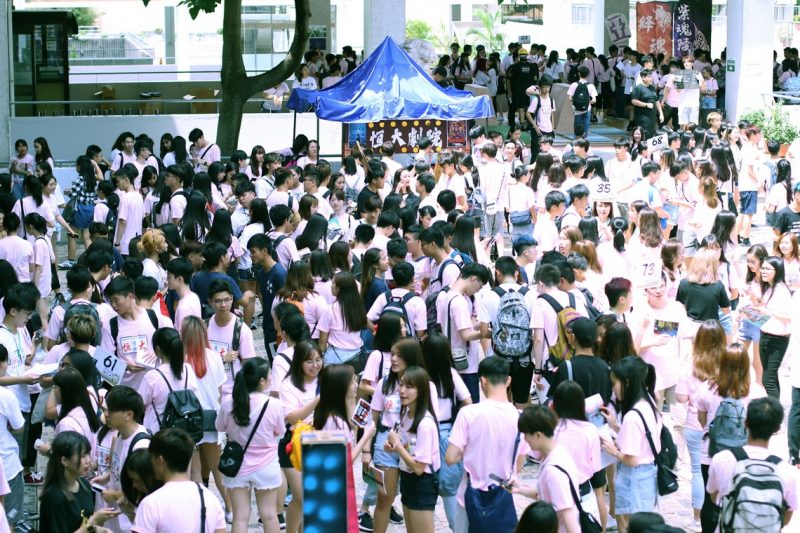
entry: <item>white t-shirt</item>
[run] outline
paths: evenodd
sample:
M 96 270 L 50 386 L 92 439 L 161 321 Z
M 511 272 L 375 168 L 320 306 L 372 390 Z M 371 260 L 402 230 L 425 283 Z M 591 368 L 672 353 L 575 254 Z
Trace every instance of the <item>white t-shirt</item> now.
M 15 394 L 11 391 L 9 387 L 0 387 L 0 459 L 6 479 L 12 479 L 22 471 L 22 467 L 19 456 L 19 447 L 15 438 L 11 433 L 9 428 L 16 430 L 20 430 L 24 427 L 25 421 Z
M 591 99 L 596 99 L 598 95 L 596 88 L 592 84 L 587 81 L 586 83 L 590 98 L 591 103 Z M 577 89 L 579 83 L 584 83 L 582 82 L 576 82 L 571 84 L 566 94 L 571 98 L 573 97 Z M 574 115 L 584 114 L 591 111 L 592 107 L 590 102 L 586 111 L 582 111 L 574 110 Z
M 136 511 L 136 515 L 132 530 L 137 533 L 183 533 L 200 531 L 201 522 L 201 500 L 200 491 L 202 491 L 206 510 L 205 533 L 213 533 L 218 530 L 226 530 L 226 524 L 223 509 L 217 497 L 207 488 L 197 483 L 190 481 L 174 481 L 168 483 L 143 499 Z M 180 502 L 180 512 L 176 512 L 176 502 Z

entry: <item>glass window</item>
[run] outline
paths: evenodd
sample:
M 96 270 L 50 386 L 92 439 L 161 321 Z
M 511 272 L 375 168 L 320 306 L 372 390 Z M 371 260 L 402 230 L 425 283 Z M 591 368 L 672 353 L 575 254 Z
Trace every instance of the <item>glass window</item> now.
M 504 3 L 501 8 L 502 23 L 510 22 L 543 25 L 543 4 L 510 4 Z
M 592 6 L 588 5 L 576 5 L 578 4 L 572 6 L 572 24 L 590 24 L 591 20 L 592 12 Z

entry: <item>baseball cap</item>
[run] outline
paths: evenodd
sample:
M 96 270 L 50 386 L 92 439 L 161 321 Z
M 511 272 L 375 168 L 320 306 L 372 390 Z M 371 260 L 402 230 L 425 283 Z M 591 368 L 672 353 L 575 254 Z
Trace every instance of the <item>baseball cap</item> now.
M 528 54 L 528 50 L 524 48 L 519 48 L 517 51 L 517 55 L 520 56 L 527 56 Z

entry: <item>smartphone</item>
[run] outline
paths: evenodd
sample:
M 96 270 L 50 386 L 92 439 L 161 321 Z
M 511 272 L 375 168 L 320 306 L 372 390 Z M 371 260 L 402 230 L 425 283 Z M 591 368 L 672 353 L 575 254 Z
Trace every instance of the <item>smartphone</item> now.
M 92 483 L 91 486 L 92 490 L 97 493 L 100 494 L 106 490 L 108 488 L 96 483 Z
M 368 423 L 369 416 L 371 411 L 371 407 L 369 402 L 362 398 L 361 397 L 358 401 L 352 417 L 353 422 L 359 427 L 364 428 Z
M 508 480 L 505 480 L 494 474 L 490 474 L 489 476 L 491 480 L 496 482 L 499 486 L 507 490 L 511 490 L 511 485 Z

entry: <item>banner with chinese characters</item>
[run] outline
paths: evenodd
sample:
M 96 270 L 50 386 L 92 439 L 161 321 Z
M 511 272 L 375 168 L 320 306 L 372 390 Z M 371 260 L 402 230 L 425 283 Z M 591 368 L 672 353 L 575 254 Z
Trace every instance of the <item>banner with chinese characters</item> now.
M 416 119 L 404 120 L 400 119 L 356 124 L 348 124 L 344 131 L 344 142 L 343 153 L 347 156 L 357 140 L 363 147 L 376 151 L 380 148 L 383 143 L 390 141 L 395 144 L 395 154 L 413 154 L 419 151 L 419 140 L 423 137 L 427 137 L 432 141 L 433 151 L 438 152 L 446 148 L 467 146 L 467 121 L 450 121 L 431 119 Z
M 673 28 L 672 11 L 672 4 L 667 2 L 649 2 L 647 3 L 637 3 L 636 7 L 637 47 L 639 51 L 653 55 L 663 53 L 668 56 L 672 53 L 673 45 L 672 32 Z
M 711 34 L 711 12 L 712 4 L 711 0 L 681 0 L 675 5 L 673 29 L 673 38 L 674 56 L 680 57 L 690 54 L 694 54 L 694 50 L 699 49 L 710 50 Z

